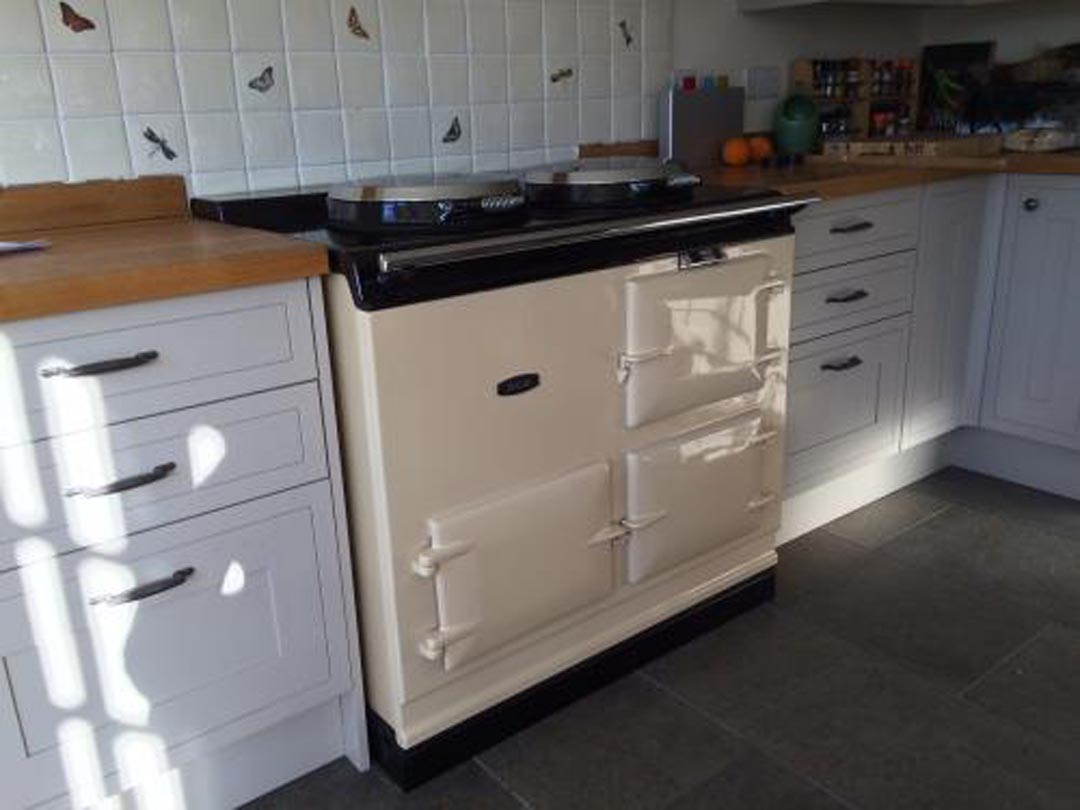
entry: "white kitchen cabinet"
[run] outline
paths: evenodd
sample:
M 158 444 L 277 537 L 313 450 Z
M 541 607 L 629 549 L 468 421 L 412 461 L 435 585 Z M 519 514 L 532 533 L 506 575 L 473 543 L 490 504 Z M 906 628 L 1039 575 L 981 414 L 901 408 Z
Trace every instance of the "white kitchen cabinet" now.
M 921 221 L 906 389 L 902 447 L 906 449 L 955 429 L 964 422 L 966 368 L 985 227 L 990 182 L 988 178 L 975 177 L 952 182 L 929 185 L 925 191 Z
M 984 427 L 1067 448 L 1080 449 L 1080 363 L 1076 361 L 1080 338 L 1080 182 L 1071 177 L 1015 176 L 1010 179 L 1006 200 L 1006 213 L 995 298 L 988 369 L 981 422 Z

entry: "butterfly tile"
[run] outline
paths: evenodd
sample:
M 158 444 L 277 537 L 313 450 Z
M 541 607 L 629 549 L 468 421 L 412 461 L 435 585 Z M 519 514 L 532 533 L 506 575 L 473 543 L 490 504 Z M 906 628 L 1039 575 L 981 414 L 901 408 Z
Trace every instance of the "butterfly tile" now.
M 58 127 L 55 119 L 34 119 L 30 120 L 0 122 L 0 144 L 4 144 L 0 156 L 0 182 L 10 185 L 67 180 L 67 168 Z
M 121 101 L 125 113 L 177 113 L 181 110 L 179 86 L 173 55 L 167 54 L 122 53 L 115 56 L 120 87 Z
M 545 57 L 544 80 L 545 96 L 550 99 L 559 99 L 563 100 L 576 99 L 579 93 L 580 77 L 580 69 L 577 57 L 572 55 L 560 55 Z
M 471 153 L 471 122 L 467 114 L 467 107 L 461 107 L 432 107 L 431 112 L 431 140 L 434 153 L 437 157 L 441 155 L 459 155 Z
M 121 108 L 114 61 L 106 54 L 74 54 L 66 53 L 51 56 L 52 75 L 55 83 L 58 107 L 62 116 L 99 116 L 121 113 Z
M 183 106 L 188 113 L 229 111 L 237 109 L 237 101 L 232 56 L 227 53 L 203 52 L 192 52 L 177 54 L 177 66 Z
M 642 0 L 620 0 L 614 3 L 612 11 L 612 18 L 613 24 L 611 28 L 612 46 L 615 53 L 641 52 L 642 48 Z
M 48 64 L 45 55 L 0 55 L 0 110 L 5 118 L 52 117 L 56 115 L 56 107 Z
M 240 53 L 234 55 L 234 68 L 238 101 L 240 110 L 286 110 L 289 106 L 288 84 L 283 53 Z
M 266 0 L 228 0 L 230 15 L 230 27 L 233 49 L 237 51 L 266 51 L 283 49 L 284 45 L 280 2 L 266 2 Z
M 454 54 L 465 53 L 467 49 L 464 0 L 426 0 L 426 18 L 428 51 L 432 54 Z
M 124 117 L 133 171 L 135 175 L 186 174 L 191 169 L 184 120 L 180 115 L 141 114 Z
M 336 50 L 341 51 L 380 51 L 382 47 L 382 35 L 377 0 L 331 0 L 331 22 Z
M 111 46 L 107 14 L 104 0 L 69 0 L 65 3 L 58 0 L 38 0 L 47 48 L 50 52 L 73 51 L 108 51 Z
M 106 0 L 111 32 L 112 45 L 115 50 L 167 51 L 173 48 L 165 0 Z
M 231 47 L 226 0 L 169 0 L 175 46 L 179 51 L 227 50 Z
M 3 24 L 0 28 L 0 53 L 9 54 L 41 52 L 44 48 L 44 41 L 39 14 L 35 0 L 4 0 L 3 11 Z

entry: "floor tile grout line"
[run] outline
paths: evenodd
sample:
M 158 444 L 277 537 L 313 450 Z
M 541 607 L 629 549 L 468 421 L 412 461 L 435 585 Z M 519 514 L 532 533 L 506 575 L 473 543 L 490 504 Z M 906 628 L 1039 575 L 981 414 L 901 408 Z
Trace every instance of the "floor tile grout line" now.
M 533 805 L 510 786 L 511 785 L 477 755 L 471 758 L 472 763 L 473 762 L 506 793 L 520 805 L 528 810 L 533 810 Z
M 957 505 L 947 502 L 942 502 L 941 506 L 911 523 L 896 531 L 885 535 L 875 543 L 871 545 L 846 537 L 835 532 L 830 532 L 833 534 L 870 551 L 875 551 L 883 548 L 901 536 L 923 525 L 953 509 Z M 826 525 L 823 529 L 829 530 Z
M 738 729 L 732 726 L 717 715 L 700 707 L 692 701 L 643 670 L 637 670 L 634 674 L 718 728 L 728 733 L 755 751 L 819 790 L 849 810 L 861 810 L 860 806 L 837 794 L 816 779 L 808 775 Z
M 957 692 L 957 696 L 973 704 L 967 695 L 984 682 L 990 675 L 1025 651 L 1047 632 L 1050 627 L 1055 623 L 1050 617 L 1046 617 L 1047 621 L 1041 628 L 1030 637 L 1026 639 L 997 660 L 981 674 Z

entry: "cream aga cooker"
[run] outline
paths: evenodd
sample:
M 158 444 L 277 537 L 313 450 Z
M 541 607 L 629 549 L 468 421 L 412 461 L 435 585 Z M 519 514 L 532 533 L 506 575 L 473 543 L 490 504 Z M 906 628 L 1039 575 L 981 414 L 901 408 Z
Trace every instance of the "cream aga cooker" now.
M 233 200 L 201 212 L 224 220 L 296 230 L 332 218 L 331 227 L 307 235 L 331 248 L 328 308 L 350 511 L 372 750 L 388 773 L 408 787 L 732 613 L 770 596 L 780 513 L 793 237 L 789 216 L 811 200 L 758 191 L 705 188 L 664 166 L 564 167 L 532 172 L 523 178 L 398 179 L 269 201 Z

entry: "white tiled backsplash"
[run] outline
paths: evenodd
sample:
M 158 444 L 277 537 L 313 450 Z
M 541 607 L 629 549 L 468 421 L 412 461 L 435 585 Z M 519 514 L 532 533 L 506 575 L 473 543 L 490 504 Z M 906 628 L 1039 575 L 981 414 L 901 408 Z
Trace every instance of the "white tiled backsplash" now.
M 671 75 L 672 0 L 66 0 L 0 0 L 0 182 L 10 184 L 168 173 L 186 174 L 195 193 L 231 192 L 393 173 L 506 169 L 574 157 L 578 143 L 633 140 L 656 137 L 658 96 Z

